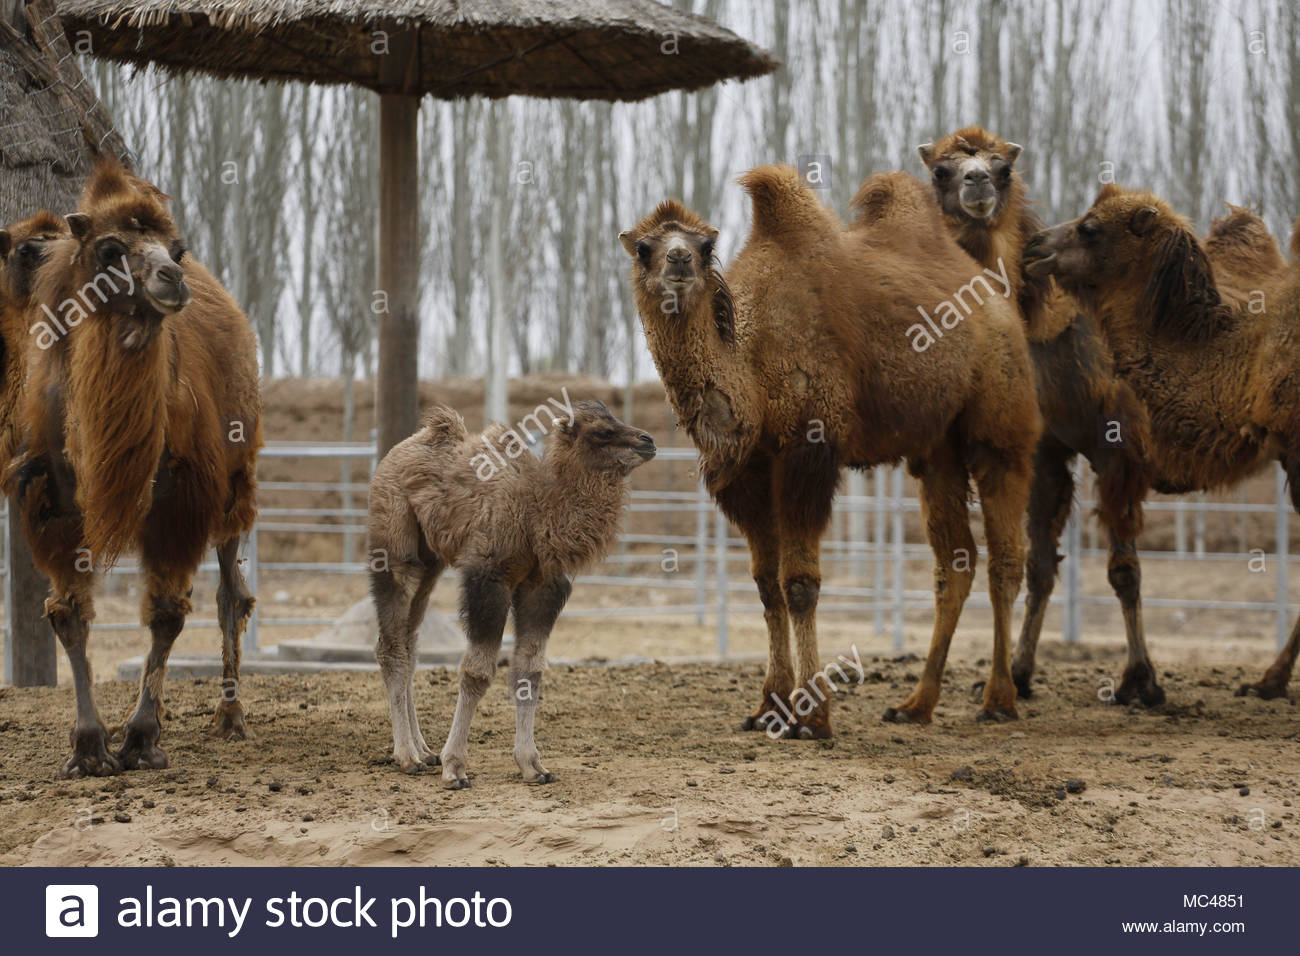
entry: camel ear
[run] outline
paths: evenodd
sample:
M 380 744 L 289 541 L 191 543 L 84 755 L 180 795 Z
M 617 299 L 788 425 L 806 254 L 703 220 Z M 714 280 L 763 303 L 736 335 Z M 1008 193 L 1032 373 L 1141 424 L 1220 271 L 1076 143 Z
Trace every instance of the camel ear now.
M 0 260 L 6 260 L 13 246 L 11 234 L 7 230 L 0 230 Z
M 66 221 L 74 238 L 80 240 L 84 240 L 91 230 L 91 220 L 87 215 L 79 213 L 73 213 L 65 216 Z
M 1023 151 L 1023 146 L 1012 142 L 1006 142 L 1006 161 L 1012 164 L 1016 161 Z
M 636 244 L 637 240 L 632 230 L 625 230 L 619 233 L 619 240 L 630 256 L 637 257 Z
M 1129 228 L 1133 234 L 1140 237 L 1148 234 L 1153 227 L 1158 216 L 1158 211 L 1153 206 L 1145 206 L 1135 211 L 1130 218 Z
M 917 151 L 924 164 L 929 167 L 934 155 L 934 144 L 930 141 L 917 146 Z

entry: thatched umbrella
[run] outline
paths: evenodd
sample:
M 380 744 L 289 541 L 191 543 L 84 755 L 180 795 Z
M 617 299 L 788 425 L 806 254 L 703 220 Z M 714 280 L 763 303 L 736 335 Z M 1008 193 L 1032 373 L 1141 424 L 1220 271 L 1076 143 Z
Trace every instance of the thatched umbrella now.
M 477 94 L 498 97 L 514 94 L 608 100 L 636 100 L 674 89 L 695 90 L 728 78 L 750 78 L 768 73 L 779 65 L 771 56 L 709 20 L 680 12 L 650 0 L 187 0 L 57 0 L 67 31 L 89 31 L 94 55 L 128 63 L 155 64 L 177 72 L 196 71 L 220 77 L 359 84 L 381 95 L 379 286 L 389 295 L 389 311 L 379 316 L 379 363 L 376 405 L 381 453 L 414 431 L 417 413 L 417 319 L 418 181 L 417 114 L 421 95 L 455 98 Z

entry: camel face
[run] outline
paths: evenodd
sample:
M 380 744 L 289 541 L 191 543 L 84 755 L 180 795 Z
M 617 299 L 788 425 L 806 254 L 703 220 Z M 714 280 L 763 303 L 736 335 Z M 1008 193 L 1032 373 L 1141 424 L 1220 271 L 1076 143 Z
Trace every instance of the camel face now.
M 80 262 L 87 274 L 98 277 L 120 278 L 120 282 L 104 282 L 109 309 L 156 321 L 180 311 L 190 302 L 191 294 L 181 264 L 186 248 L 163 204 L 150 195 L 132 190 L 94 218 L 82 213 L 67 215 L 68 226 L 81 247 Z
M 0 231 L 0 298 L 7 302 L 22 303 L 29 298 L 35 273 L 48 256 L 48 243 L 67 234 L 63 221 L 48 213 L 40 213 Z
M 1125 278 L 1135 269 L 1151 271 L 1150 252 L 1161 244 L 1156 239 L 1165 232 L 1183 233 L 1186 225 L 1164 202 L 1148 194 L 1125 191 L 1114 185 L 1106 185 L 1084 216 L 1038 232 L 1025 247 L 1022 257 L 1024 269 L 1029 275 L 1054 275 L 1065 289 L 1085 301 L 1093 300 L 1097 289 Z
M 661 204 L 652 214 L 635 227 L 620 234 L 620 240 L 634 261 L 634 281 L 642 293 L 661 301 L 660 312 L 669 315 L 687 312 L 688 301 L 694 294 L 705 289 L 714 264 L 714 249 L 718 232 L 680 204 L 670 200 Z
M 927 143 L 918 147 L 918 152 L 930 171 L 937 200 L 947 216 L 992 222 L 1009 205 L 1013 166 L 1022 149 L 1018 144 L 1007 142 L 979 128 L 967 128 L 942 139 L 937 143 Z
M 652 437 L 639 429 L 625 424 L 615 417 L 602 402 L 590 400 L 575 403 L 573 416 L 562 428 L 562 435 L 571 442 L 581 456 L 584 466 L 594 471 L 613 471 L 627 474 L 655 457 L 657 449 Z

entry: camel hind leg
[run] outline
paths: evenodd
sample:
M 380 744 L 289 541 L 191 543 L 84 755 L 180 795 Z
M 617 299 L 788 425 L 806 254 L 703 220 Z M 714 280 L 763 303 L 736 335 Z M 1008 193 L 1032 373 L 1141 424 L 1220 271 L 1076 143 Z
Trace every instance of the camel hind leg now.
M 1029 555 L 1026 565 L 1027 589 L 1025 615 L 1012 664 L 1012 677 L 1020 699 L 1031 698 L 1037 647 L 1053 589 L 1059 560 L 1058 545 L 1073 502 L 1074 482 L 1071 470 L 1074 454 L 1060 443 L 1046 437 L 1036 448 L 1028 509 Z
M 241 639 L 256 600 L 248 590 L 241 570 L 238 565 L 239 536 L 234 536 L 223 542 L 217 548 L 219 579 L 217 598 L 218 621 L 222 635 L 223 670 L 221 688 L 221 697 L 215 709 L 212 732 L 218 736 L 232 740 L 251 739 L 253 735 L 246 726 L 239 694 L 240 689 Z
M 377 613 L 379 634 L 376 651 L 388 698 L 394 743 L 394 759 L 404 773 L 415 773 L 426 768 L 433 754 L 419 731 L 417 714 L 414 702 L 414 677 L 418 628 L 424 616 L 429 596 L 438 578 L 439 569 L 411 559 L 371 572 L 371 590 Z
M 885 721 L 904 723 L 929 723 L 941 692 L 942 680 L 951 641 L 963 606 L 972 586 L 976 556 L 975 544 L 970 528 L 968 504 L 969 475 L 949 442 L 937 448 L 933 457 L 912 469 L 919 478 L 922 516 L 935 558 L 934 581 L 936 614 L 930 647 L 924 669 L 917 687 L 900 706 L 888 708 L 882 716 Z

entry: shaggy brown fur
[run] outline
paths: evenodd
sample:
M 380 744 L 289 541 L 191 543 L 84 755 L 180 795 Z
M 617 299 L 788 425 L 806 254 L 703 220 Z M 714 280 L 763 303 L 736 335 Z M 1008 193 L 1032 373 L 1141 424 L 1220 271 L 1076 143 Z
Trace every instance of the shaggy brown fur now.
M 162 684 L 168 655 L 189 611 L 192 576 L 209 544 L 217 546 L 219 565 L 218 614 L 223 634 L 223 692 L 213 730 L 238 739 L 247 735 L 238 691 L 239 639 L 253 603 L 237 566 L 238 536 L 254 524 L 255 456 L 262 443 L 255 340 L 248 320 L 213 276 L 187 256 L 160 192 L 112 162 L 99 165 L 87 185 L 78 212 L 68 217 L 71 235 L 49 242 L 47 259 L 36 273 L 29 322 L 29 380 L 22 413 L 24 448 L 6 473 L 7 485 L 18 497 L 37 565 L 52 581 L 47 616 L 70 657 L 77 694 L 77 719 L 65 775 L 103 775 L 126 769 L 166 767 L 167 757 L 159 747 Z M 146 580 L 141 616 L 154 636 L 135 709 L 125 722 L 121 747 L 110 755 L 106 730 L 95 708 L 85 647 L 93 614 L 93 571 L 111 564 L 127 546 L 138 549 Z M 120 269 L 111 287 L 103 278 Z
M 63 220 L 47 212 L 41 212 L 0 231 L 0 377 L 0 469 L 10 461 L 18 447 L 18 418 L 26 373 L 26 347 L 29 337 L 26 311 L 30 307 L 33 280 L 37 269 L 46 258 L 48 242 L 67 235 L 67 227 Z
M 1114 699 L 1154 705 L 1165 700 L 1145 643 L 1136 539 L 1142 527 L 1142 504 L 1151 481 L 1169 492 L 1186 488 L 1186 481 L 1167 472 L 1152 475 L 1147 456 L 1150 443 L 1146 409 L 1128 384 L 1116 373 L 1109 349 L 1094 320 L 1046 276 L 1025 275 L 1019 263 L 1023 247 L 1043 225 L 1028 203 L 1020 176 L 1012 166 L 1021 149 L 976 126 L 919 148 L 956 238 L 986 266 L 997 267 L 994 252 L 1003 256 L 1009 272 L 1021 276 L 1021 287 L 1040 293 L 1022 297 L 1046 429 L 1035 455 L 1035 477 L 1030 499 L 1026 613 L 1012 669 L 1021 697 L 1030 697 L 1038 642 L 1054 583 L 1060 538 L 1074 498 L 1074 457 L 1082 453 L 1097 474 L 1099 520 L 1108 533 L 1110 552 L 1108 578 L 1120 602 L 1126 627 L 1128 662 Z M 1236 269 L 1241 276 L 1264 277 L 1285 265 L 1263 221 L 1247 210 L 1229 206 L 1231 212 L 1214 223 L 1206 246 L 1217 268 Z M 983 219 L 960 202 L 961 182 L 950 171 L 964 164 L 968 171 L 990 170 L 996 205 Z
M 1140 571 L 1136 546 L 1148 481 L 1145 461 L 1146 411 L 1128 386 L 1117 375 L 1096 325 L 1046 276 L 1025 275 L 1020 265 L 1022 249 L 1043 225 L 1029 203 L 1023 181 L 1013 166 L 1022 149 L 979 127 L 969 127 L 917 149 L 932 174 L 932 184 L 954 237 L 982 264 L 992 268 L 1005 267 L 1022 291 L 1018 299 L 1029 335 L 1045 429 L 1036 453 L 1028 516 L 1029 541 L 1026 611 L 1012 669 L 1020 697 L 1031 697 L 1037 646 L 1056 577 L 1060 540 L 1074 500 L 1074 459 L 1081 453 L 1091 465 L 1098 479 L 1098 518 L 1107 531 L 1110 545 L 1109 580 L 1121 604 L 1126 627 L 1129 660 L 1115 698 L 1120 702 L 1161 703 L 1164 698 L 1146 647 L 1140 603 Z M 987 194 L 983 205 L 961 201 L 972 189 L 969 179 L 978 179 Z
M 1300 507 L 1300 359 L 1293 334 L 1300 320 L 1300 271 L 1295 267 L 1255 278 L 1248 287 L 1232 287 L 1218 278 L 1206 251 L 1187 223 L 1156 196 L 1107 185 L 1084 216 L 1040 233 L 1024 251 L 1025 269 L 1035 275 L 1054 275 L 1097 319 L 1114 354 L 1117 369 L 1150 409 L 1153 462 L 1162 474 L 1180 476 L 1195 488 L 1213 489 L 1234 485 L 1275 457 L 1288 471 L 1294 504 Z M 1240 689 L 1267 697 L 1283 695 L 1300 647 L 1300 627 L 1297 623 L 1285 648 L 1260 682 Z M 1220 244 L 1235 230 L 1220 234 Z
M 748 241 L 724 277 L 712 254 L 717 231 L 676 201 L 666 201 L 620 238 L 633 260 L 632 281 L 649 347 L 679 419 L 700 450 L 703 474 L 721 509 L 745 533 L 769 632 L 770 654 L 762 701 L 744 727 L 803 737 L 830 736 L 828 680 L 821 672 L 814 618 L 820 587 L 819 548 L 842 466 L 864 468 L 905 459 L 921 482 L 924 517 L 936 558 L 936 620 L 929 659 L 917 690 L 885 719 L 928 722 L 937 701 L 948 647 L 972 580 L 975 550 L 966 506 L 973 477 L 981 496 L 990 551 L 989 580 L 995 619 L 992 676 L 987 684 L 981 717 L 1015 717 L 1015 691 L 1009 671 L 1009 620 L 1024 561 L 1020 527 L 1039 424 L 1025 339 L 1016 310 L 996 296 L 972 304 L 970 313 L 919 353 L 911 345 L 920 307 L 933 311 L 981 272 L 942 229 L 941 215 L 923 183 L 898 172 L 871 178 L 859 195 L 860 220 L 847 229 L 787 166 L 768 166 L 747 173 L 739 180 L 753 200 L 753 225 Z M 790 624 L 797 640 L 797 672 L 790 667 Z M 734 316 L 722 317 L 720 303 L 730 303 Z
M 439 406 L 429 411 L 419 432 L 394 447 L 377 467 L 370 484 L 368 541 L 371 559 L 371 587 L 379 622 L 377 654 L 388 692 L 396 762 L 408 774 L 438 761 L 419 730 L 413 686 L 417 631 L 438 576 L 448 567 L 459 568 L 462 584 L 462 613 L 470 642 L 461 666 L 458 706 L 441 760 L 445 784 L 452 789 L 468 787 L 467 740 L 474 709 L 494 677 L 506 617 L 513 607 L 517 635 L 509 685 L 516 702 L 515 758 L 527 783 L 550 783 L 556 778 L 542 766 L 534 740 L 533 725 L 549 633 L 569 594 L 573 575 L 605 554 L 615 538 L 626 499 L 626 475 L 656 454 L 652 437 L 617 420 L 600 401 L 575 403 L 570 419 L 554 419 L 543 458 L 538 461 L 504 425 L 492 424 L 480 435 L 470 436 L 459 413 Z

